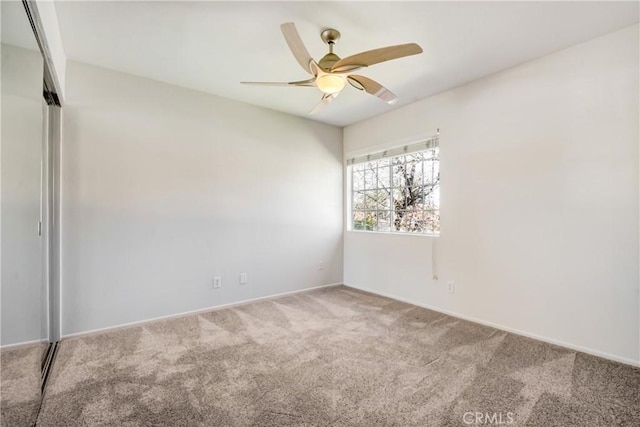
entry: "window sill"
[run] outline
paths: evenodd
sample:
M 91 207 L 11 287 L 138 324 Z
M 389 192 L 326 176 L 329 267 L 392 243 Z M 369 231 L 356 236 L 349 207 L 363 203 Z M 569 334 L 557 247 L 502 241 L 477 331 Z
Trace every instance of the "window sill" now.
M 423 237 L 427 237 L 436 238 L 440 236 L 440 234 L 430 233 L 414 233 L 392 232 L 377 231 L 355 230 L 346 230 L 350 233 L 363 234 L 388 235 L 400 236 Z

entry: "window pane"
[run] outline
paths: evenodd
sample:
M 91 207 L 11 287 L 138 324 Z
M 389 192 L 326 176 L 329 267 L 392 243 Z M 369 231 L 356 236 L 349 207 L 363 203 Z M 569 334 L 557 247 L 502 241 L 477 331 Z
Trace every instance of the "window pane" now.
M 423 159 L 423 157 L 422 153 L 419 153 L 415 154 L 410 154 L 405 156 L 405 162 L 409 165 L 411 165 L 411 169 L 413 169 L 414 165 L 416 165 L 422 163 Z
M 408 231 L 403 227 L 403 221 L 406 215 L 406 211 L 402 210 L 395 210 L 394 212 L 393 231 L 400 232 L 404 232 Z
M 417 179 L 416 174 L 416 164 L 407 162 L 405 166 L 405 173 L 404 178 L 405 182 L 405 186 L 409 188 L 414 188 L 421 185 L 422 181 Z
M 365 187 L 363 188 L 369 189 L 373 189 L 377 188 L 376 177 L 376 171 L 375 167 L 372 169 L 366 169 L 364 172 L 364 179 Z
M 399 210 L 405 210 L 410 203 L 409 197 L 409 193 L 407 188 L 400 189 L 393 189 L 393 199 L 394 209 Z
M 433 159 L 437 159 L 438 157 L 438 150 L 436 147 L 435 149 L 431 149 L 424 152 L 423 153 L 425 159 L 428 160 Z
M 378 211 L 377 213 L 378 217 L 377 228 L 378 231 L 387 231 L 385 232 L 391 231 L 391 224 L 390 220 L 391 216 L 391 212 L 389 211 Z
M 353 229 L 358 230 L 363 230 L 364 228 L 364 212 L 360 211 L 358 211 L 354 209 L 352 213 L 353 219 Z
M 422 161 L 417 163 L 407 163 L 408 176 L 410 180 L 410 184 L 414 186 L 421 186 L 423 182 L 422 165 Z
M 377 226 L 377 219 L 376 212 L 374 211 L 367 211 L 365 217 L 365 229 L 368 230 L 376 230 Z
M 424 163 L 425 177 L 425 183 L 429 183 L 437 181 L 439 177 L 439 161 L 427 161 Z
M 354 172 L 353 175 L 353 180 L 352 184 L 353 188 L 354 191 L 358 191 L 364 189 L 364 172 Z
M 356 230 L 367 230 L 371 231 L 376 229 L 376 216 L 375 212 L 367 211 L 353 211 L 353 228 Z
M 376 209 L 379 210 L 390 210 L 391 208 L 391 191 L 393 190 L 384 189 L 383 190 L 379 190 L 377 194 L 377 205 Z
M 397 188 L 406 186 L 405 164 L 398 164 L 393 166 L 392 170 L 393 172 L 392 181 L 393 179 L 393 188 Z
M 378 194 L 377 190 L 368 190 L 364 191 L 364 208 L 370 210 L 376 210 L 378 206 Z
M 424 208 L 430 210 L 435 210 L 439 209 L 439 192 L 437 187 L 429 186 L 425 188 L 425 193 Z
M 438 233 L 440 229 L 440 220 L 439 211 L 426 211 L 425 213 L 427 232 Z
M 358 191 L 353 193 L 353 210 L 361 210 L 365 209 L 365 196 L 363 191 Z
M 378 168 L 377 174 L 378 186 L 380 188 L 389 188 L 390 186 L 390 171 L 388 166 L 386 167 Z
M 402 219 L 402 225 L 405 230 L 411 232 L 424 232 L 426 229 L 426 221 L 424 211 L 418 210 L 408 210 L 405 214 Z
M 375 212 L 372 212 L 368 213 L 368 224 L 369 230 L 376 230 L 377 228 L 377 213 Z

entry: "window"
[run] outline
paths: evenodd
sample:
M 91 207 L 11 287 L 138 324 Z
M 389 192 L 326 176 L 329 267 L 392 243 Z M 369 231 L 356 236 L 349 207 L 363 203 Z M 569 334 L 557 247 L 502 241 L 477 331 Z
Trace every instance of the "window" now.
M 350 159 L 352 198 L 352 229 L 370 231 L 433 234 L 438 234 L 440 229 L 439 202 L 440 191 L 439 150 L 437 137 L 425 142 L 396 150 L 407 154 L 394 155 L 387 152 L 375 154 L 358 159 Z

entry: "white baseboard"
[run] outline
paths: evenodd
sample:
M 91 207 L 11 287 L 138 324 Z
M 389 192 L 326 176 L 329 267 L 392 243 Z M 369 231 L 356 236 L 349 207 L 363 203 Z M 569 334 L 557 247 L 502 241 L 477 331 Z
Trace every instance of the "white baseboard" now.
M 102 328 L 62 335 L 61 340 L 86 336 L 125 328 L 169 319 L 176 318 L 219 310 L 248 304 L 254 302 L 268 300 L 290 295 L 307 292 L 314 290 L 342 285 L 342 283 L 334 283 L 287 292 L 230 303 L 218 305 L 190 311 L 131 322 Z
M 28 341 L 17 343 L 12 344 L 4 345 L 0 347 L 0 350 L 15 349 L 22 347 L 31 346 L 29 345 L 39 344 L 43 342 L 42 340 L 31 340 L 33 341 Z
M 579 346 L 569 343 L 530 333 L 468 316 L 424 304 L 383 292 L 363 287 L 350 285 L 345 283 L 344 286 L 378 295 L 424 308 L 454 317 L 491 327 L 500 330 L 551 344 L 563 347 L 591 355 L 637 367 L 640 367 L 640 361 L 638 361 Z

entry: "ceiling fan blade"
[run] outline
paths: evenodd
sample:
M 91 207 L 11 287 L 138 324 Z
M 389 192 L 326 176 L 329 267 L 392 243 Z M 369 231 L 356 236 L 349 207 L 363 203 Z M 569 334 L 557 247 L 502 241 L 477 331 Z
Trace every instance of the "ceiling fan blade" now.
M 372 65 L 390 60 L 418 54 L 423 52 L 422 48 L 413 42 L 408 44 L 398 45 L 381 48 L 363 52 L 341 59 L 334 64 L 331 69 L 332 72 L 341 72 L 352 71 L 356 69 Z
M 300 37 L 294 23 L 290 22 L 281 25 L 281 30 L 290 49 L 296 59 L 305 71 L 314 74 L 310 67 L 310 63 L 312 58 Z
M 338 93 L 334 93 L 336 94 L 324 94 L 320 102 L 311 110 L 310 110 L 308 114 L 312 114 L 316 113 L 321 110 L 328 104 L 336 97 L 337 97 Z
M 354 87 L 360 90 L 363 90 L 370 94 L 375 96 L 392 105 L 396 103 L 398 99 L 396 95 L 382 85 L 375 81 L 366 77 L 358 75 L 347 75 L 347 81 Z
M 292 86 L 311 87 L 315 87 L 315 79 L 310 79 L 308 80 L 297 81 L 291 82 L 241 82 L 241 84 L 251 85 L 266 86 Z

